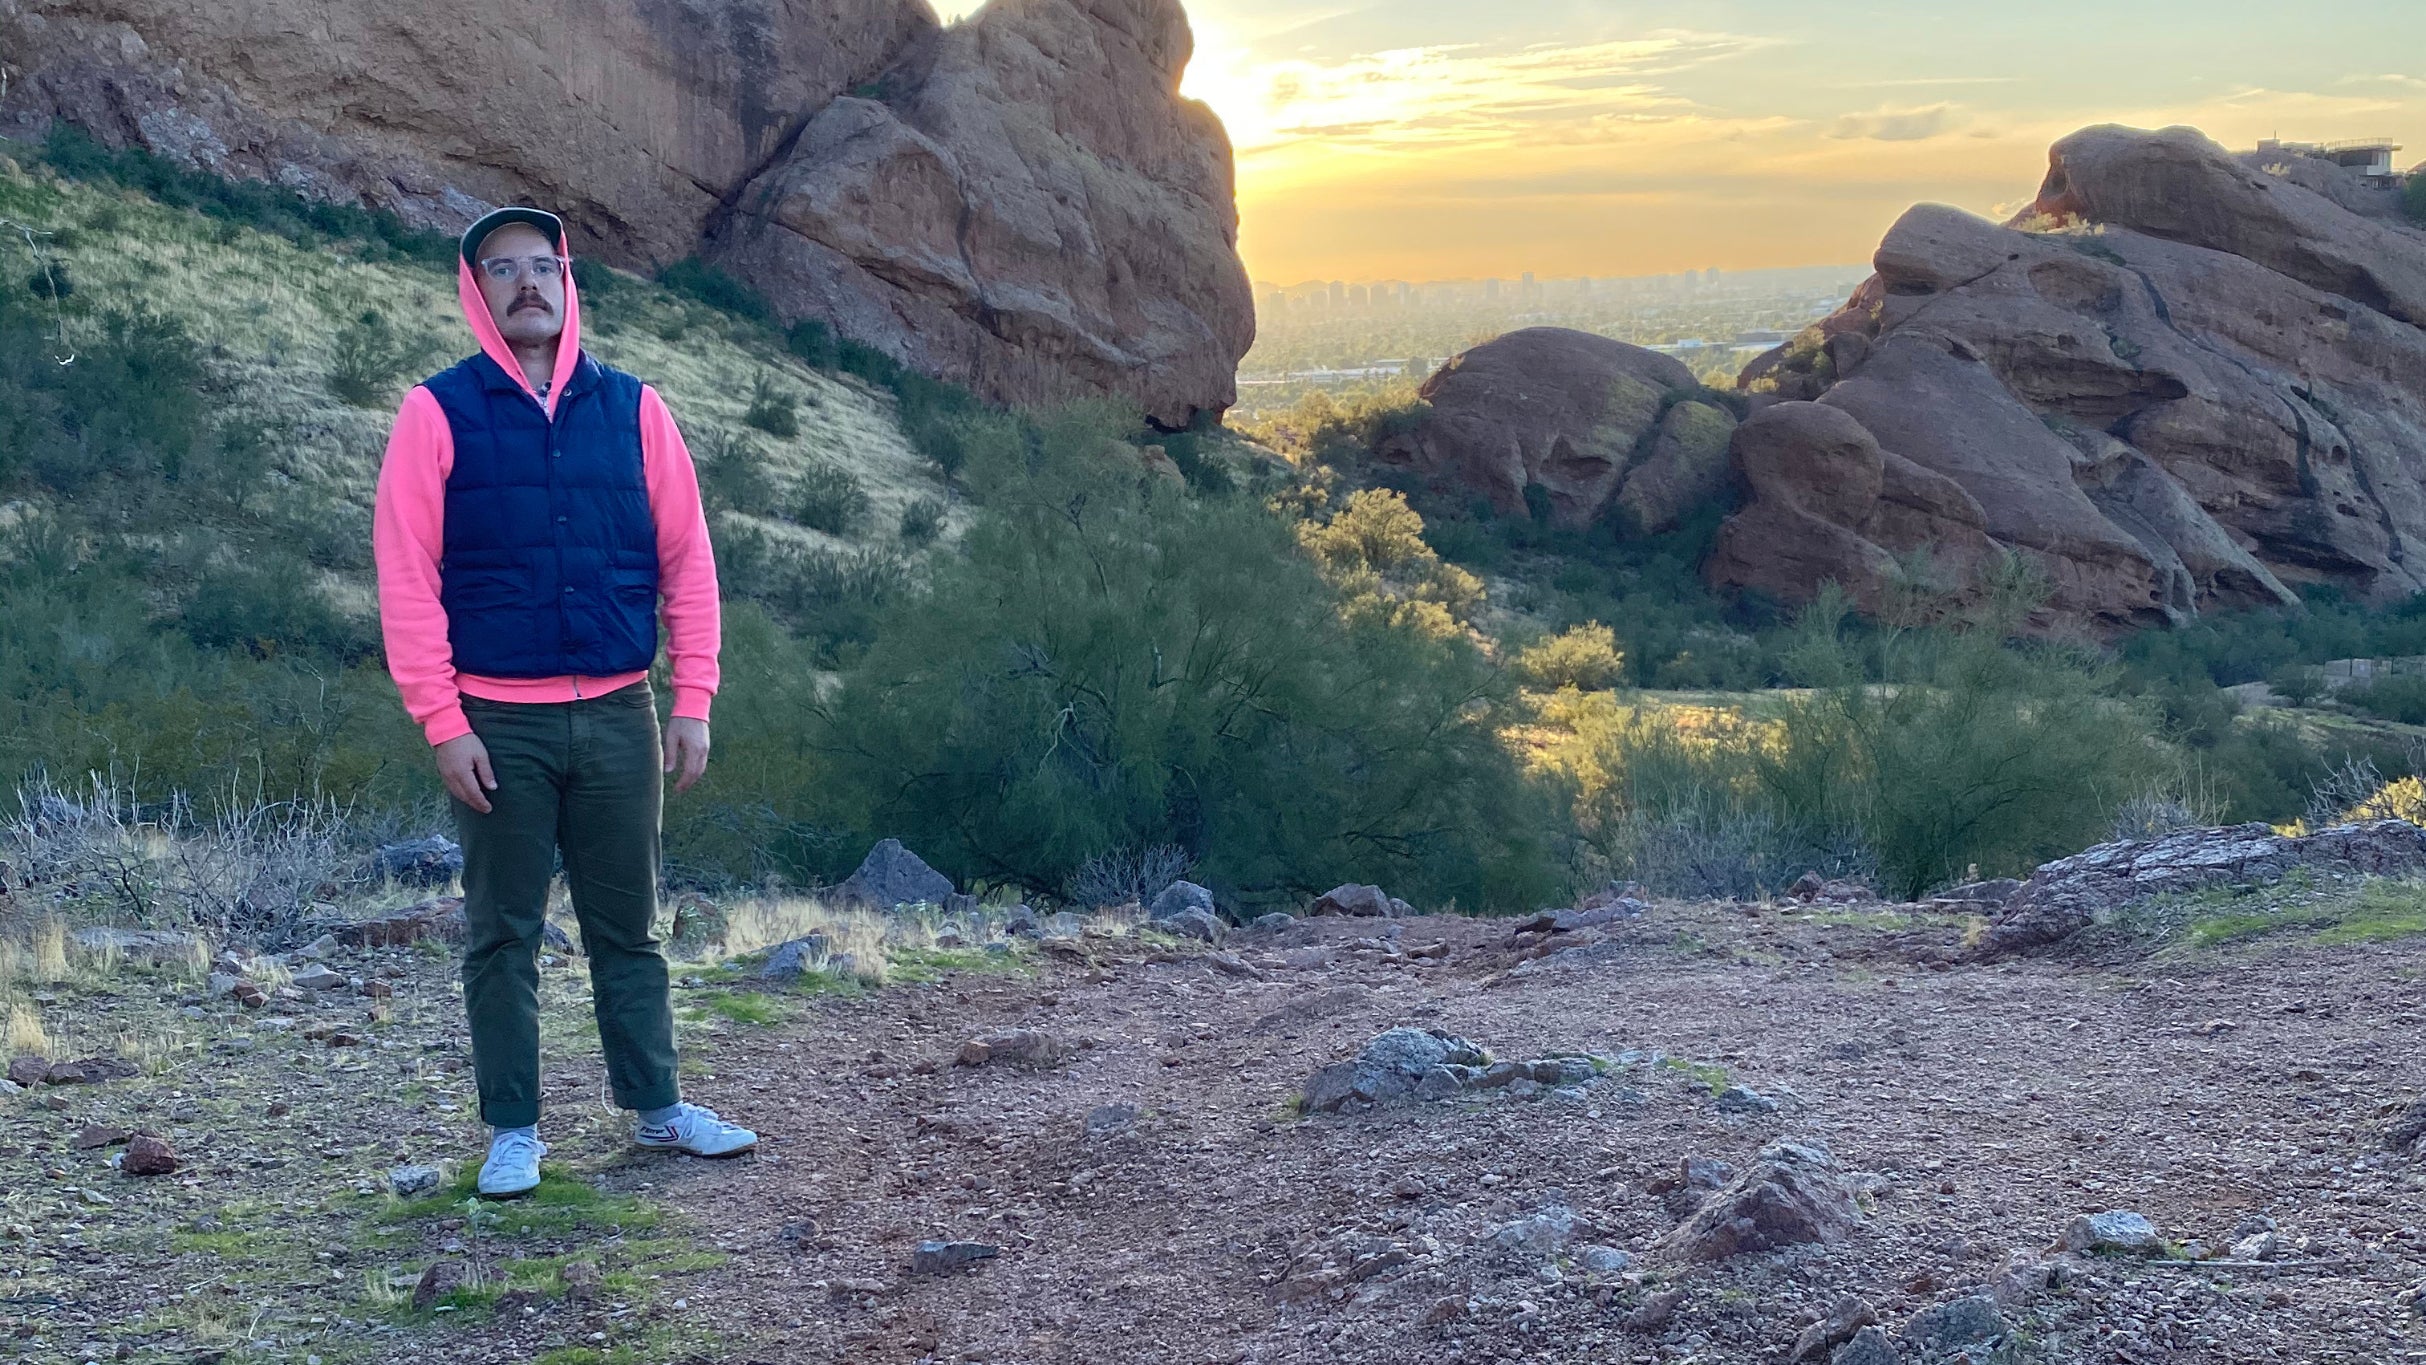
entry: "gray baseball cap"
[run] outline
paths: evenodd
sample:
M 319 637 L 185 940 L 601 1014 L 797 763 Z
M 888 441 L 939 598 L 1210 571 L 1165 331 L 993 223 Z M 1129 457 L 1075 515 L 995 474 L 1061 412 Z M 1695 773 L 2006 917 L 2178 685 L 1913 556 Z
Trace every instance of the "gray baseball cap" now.
M 461 238 L 461 256 L 466 265 L 478 265 L 475 255 L 480 245 L 490 234 L 505 226 L 520 224 L 535 228 L 548 238 L 560 254 L 565 252 L 565 234 L 562 220 L 554 214 L 534 208 L 519 206 L 509 206 L 496 209 L 484 215 L 470 226 Z

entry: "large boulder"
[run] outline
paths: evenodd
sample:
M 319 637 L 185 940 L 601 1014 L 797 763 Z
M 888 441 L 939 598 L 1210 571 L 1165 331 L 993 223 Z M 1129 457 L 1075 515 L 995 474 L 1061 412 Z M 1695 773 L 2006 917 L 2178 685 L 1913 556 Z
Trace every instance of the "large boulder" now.
M 957 891 L 950 879 L 932 868 L 897 839 L 887 838 L 874 845 L 853 874 L 824 894 L 830 904 L 889 911 L 904 905 L 940 905 Z
M 1694 398 L 1701 392 L 1690 370 L 1672 357 L 1593 334 L 1551 326 L 1512 332 L 1452 358 L 1419 389 L 1427 408 L 1412 429 L 1384 438 L 1373 454 L 1378 466 L 1410 475 L 1437 495 L 1486 505 L 1502 516 L 1528 515 L 1528 489 L 1538 488 L 1553 522 L 1582 527 L 1621 507 L 1641 530 L 1662 531 L 1721 493 L 1727 482 L 1726 447 L 1734 416 L 1721 406 Z
M 2299 869 L 2362 875 L 2407 875 L 2426 869 L 2426 829 L 2402 820 L 2379 820 L 2328 828 L 2306 836 L 2283 836 L 2264 824 L 2184 830 L 2151 840 L 2110 842 L 2040 867 L 2004 905 L 2002 912 L 1990 925 L 1978 951 L 1993 958 L 2057 943 L 2123 906 L 2158 895 L 2192 892 L 2213 886 L 2277 882 Z
M 2426 590 L 2426 330 L 2426 233 L 2379 217 L 2362 196 L 2320 193 L 2321 164 L 2278 176 L 2252 167 L 2192 131 L 2096 128 L 2057 143 L 2048 179 L 2032 209 L 2002 226 L 1935 204 L 1910 209 L 1879 246 L 1875 274 L 1840 311 L 1748 367 L 1740 383 L 1755 404 L 1776 405 L 1736 429 L 1732 456 L 1745 497 L 1704 566 L 1712 582 L 1801 603 L 1832 579 L 1868 606 L 1900 587 L 1916 563 L 1955 597 L 1984 587 L 2009 555 L 2037 570 L 2050 590 L 2037 630 L 2105 637 L 2222 608 L 2297 605 L 2296 586 L 2329 581 L 2378 601 Z
M 1376 1036 L 1354 1059 L 1323 1067 L 1312 1074 L 1302 1089 L 1301 1106 L 1306 1113 L 1357 1112 L 1376 1105 L 1414 1098 L 1429 1073 L 1446 1066 L 1479 1067 L 1489 1063 L 1489 1055 L 1468 1041 L 1438 1030 L 1397 1027 Z
M 530 0 L 285 4 L 269 0 L 0 0 L 0 135 L 39 140 L 55 120 L 231 178 L 269 180 L 319 199 L 389 209 L 418 225 L 453 233 L 498 202 L 535 202 L 565 213 L 577 253 L 643 271 L 702 253 L 758 286 L 788 319 L 815 317 L 911 366 L 1009 403 L 1111 395 L 1174 427 L 1233 401 L 1235 363 L 1253 341 L 1252 293 L 1238 256 L 1230 144 L 1211 110 L 1176 93 L 1193 44 L 1179 0 L 999 0 L 947 30 L 923 0 L 617 0 L 576 8 Z
M 1179 0 L 996 0 L 965 21 L 910 48 L 871 89 L 816 109 L 786 153 L 737 197 L 733 214 L 712 237 L 712 253 L 761 286 L 787 314 L 823 317 L 910 365 L 1001 399 L 1034 402 L 1106 393 L 1124 395 L 1170 428 L 1235 400 L 1235 365 L 1254 339 L 1252 291 L 1239 257 L 1230 143 L 1211 109 L 1177 93 L 1194 41 Z
M 1662 1249 L 1676 1259 L 1689 1262 L 1710 1261 L 1804 1244 L 1842 1241 L 1858 1223 L 1861 1215 L 1850 1182 L 1823 1146 L 1781 1140 L 1760 1150 L 1757 1161 L 1698 1208 L 1691 1217 L 1663 1240 Z

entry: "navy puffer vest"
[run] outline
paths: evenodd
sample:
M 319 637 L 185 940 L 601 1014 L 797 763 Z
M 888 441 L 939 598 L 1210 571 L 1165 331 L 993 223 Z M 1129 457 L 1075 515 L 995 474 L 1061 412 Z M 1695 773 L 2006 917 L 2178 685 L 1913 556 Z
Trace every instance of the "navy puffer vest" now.
M 539 402 L 487 355 L 476 355 L 425 382 L 451 426 L 454 453 L 445 493 L 441 590 L 455 666 L 461 672 L 505 678 L 611 675 L 647 669 L 656 655 L 659 563 L 644 474 L 639 419 L 640 382 L 631 375 L 600 365 L 584 352 L 564 385 L 552 424 Z

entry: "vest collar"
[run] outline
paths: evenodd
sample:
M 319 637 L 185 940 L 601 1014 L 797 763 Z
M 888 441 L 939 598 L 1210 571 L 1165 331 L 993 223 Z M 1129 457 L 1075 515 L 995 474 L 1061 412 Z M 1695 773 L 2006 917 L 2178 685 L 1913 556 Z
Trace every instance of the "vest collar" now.
M 474 370 L 480 375 L 484 392 L 529 392 L 520 376 L 509 373 L 485 351 L 471 358 Z M 578 353 L 571 373 L 566 380 L 559 402 L 594 387 L 599 379 L 599 364 L 583 350 Z

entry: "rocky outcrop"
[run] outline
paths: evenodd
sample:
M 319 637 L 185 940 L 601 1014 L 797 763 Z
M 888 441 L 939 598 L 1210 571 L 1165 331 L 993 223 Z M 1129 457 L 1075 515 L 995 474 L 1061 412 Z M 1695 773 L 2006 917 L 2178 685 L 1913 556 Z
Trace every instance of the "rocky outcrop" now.
M 1502 516 L 1523 516 L 1544 499 L 1550 520 L 1565 526 L 1585 526 L 1621 508 L 1636 529 L 1660 532 L 1721 493 L 1727 483 L 1727 442 L 1735 423 L 1731 410 L 1703 399 L 1692 373 L 1674 358 L 1586 332 L 1539 326 L 1510 333 L 1454 357 L 1420 388 L 1426 407 L 1417 424 L 1378 443 L 1375 462 L 1461 504 L 1480 501 Z
M 0 134 L 39 138 L 55 120 L 228 177 L 271 180 L 317 198 L 388 209 L 421 226 L 455 232 L 496 202 L 537 201 L 566 213 L 577 251 L 643 270 L 704 251 L 769 293 L 787 318 L 815 317 L 916 367 L 1005 402 L 1120 396 L 1172 426 L 1231 403 L 1235 363 L 1253 339 L 1250 289 L 1238 259 L 1229 144 L 1210 110 L 1175 93 L 1192 44 L 1179 0 L 999 0 L 947 31 L 922 0 L 613 0 L 592 7 L 532 0 L 386 5 L 350 0 L 300 7 L 263 0 L 0 0 Z
M 1989 957 L 2024 951 L 2059 942 L 2118 909 L 2153 896 L 2189 892 L 2222 885 L 2277 882 L 2297 870 L 2380 876 L 2412 874 L 2426 868 L 2426 829 L 2395 818 L 2337 826 L 2303 836 L 2281 835 L 2265 824 L 2185 830 L 2152 840 L 2107 843 L 2040 867 L 2009 900 L 1987 931 L 1980 951 Z
M 1821 1144 L 1779 1141 L 1762 1148 L 1756 1164 L 1729 1183 L 1662 1240 L 1661 1250 L 1673 1259 L 1686 1262 L 1710 1261 L 1804 1244 L 1843 1241 L 1859 1223 L 1861 1216 L 1850 1181 Z
M 763 287 L 786 313 L 829 317 L 847 334 L 873 340 L 908 364 L 998 396 L 1040 399 L 1109 392 L 1132 395 L 1154 419 L 1175 427 L 1233 401 L 1235 364 L 1254 338 L 1251 288 L 1235 253 L 1237 224 L 1228 139 L 1209 108 L 1176 94 L 1193 42 L 1179 0 L 995 0 L 967 21 L 920 43 L 863 96 L 833 101 L 810 120 L 786 155 L 742 192 L 713 242 L 714 254 Z
M 1766 409 L 1736 431 L 1733 456 L 1745 497 L 1704 568 L 1711 581 L 1799 603 L 1833 579 L 1867 607 L 1916 572 L 1959 594 L 2017 556 L 2049 586 L 2038 629 L 2108 636 L 2143 626 L 2180 623 L 2213 608 L 2293 603 L 2298 585 L 2329 582 L 2378 600 L 2426 589 L 2426 584 L 2426 236 L 2302 185 L 2322 173 L 2303 163 L 2297 176 L 2254 169 L 2192 131 L 2094 128 L 2059 142 L 2037 204 L 2005 227 L 1938 205 L 1909 210 L 1879 247 L 1875 274 L 1840 311 L 1748 368 L 1741 384 Z
M 387 208 L 422 226 L 457 232 L 493 203 L 528 199 L 563 211 L 581 249 L 630 266 L 687 256 L 721 197 L 781 149 L 810 112 L 869 79 L 938 24 L 924 5 L 893 0 L 743 0 L 715 5 L 618 0 L 591 6 L 535 0 L 433 0 L 407 5 L 341 0 L 302 6 L 271 0 L 0 0 L 0 49 L 14 73 L 0 106 L 0 133 L 34 135 L 61 118 L 112 145 L 134 146 L 234 178 L 271 180 L 322 199 Z

